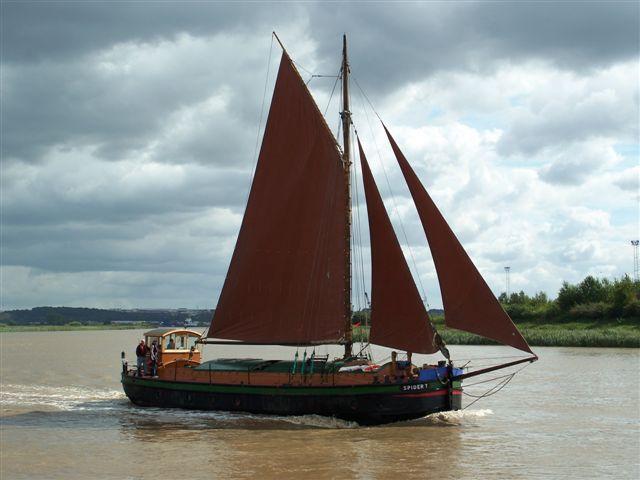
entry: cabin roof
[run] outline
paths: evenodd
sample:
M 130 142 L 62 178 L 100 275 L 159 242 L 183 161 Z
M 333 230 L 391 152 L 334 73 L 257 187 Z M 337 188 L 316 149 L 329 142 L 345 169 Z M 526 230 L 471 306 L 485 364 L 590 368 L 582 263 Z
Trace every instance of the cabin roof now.
M 181 327 L 163 327 L 161 328 L 156 328 L 151 330 L 144 333 L 145 336 L 165 336 L 172 333 L 188 333 L 199 336 L 203 335 L 199 332 Z

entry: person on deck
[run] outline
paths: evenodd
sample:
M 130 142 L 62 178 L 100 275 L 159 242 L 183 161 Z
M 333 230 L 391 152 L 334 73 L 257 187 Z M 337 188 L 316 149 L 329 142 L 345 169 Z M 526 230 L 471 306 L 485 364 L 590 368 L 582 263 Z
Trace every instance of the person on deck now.
M 167 349 L 172 350 L 176 348 L 175 343 L 175 341 L 173 337 L 171 337 L 167 346 Z
M 148 351 L 149 353 L 149 348 L 147 347 L 144 339 L 142 339 L 136 349 L 137 365 L 137 372 L 138 376 L 141 376 L 143 372 L 146 377 L 147 371 L 146 358 Z
M 153 377 L 157 376 L 158 355 L 159 351 L 158 347 L 157 342 L 158 341 L 154 340 L 151 347 L 150 351 L 151 369 L 151 374 Z

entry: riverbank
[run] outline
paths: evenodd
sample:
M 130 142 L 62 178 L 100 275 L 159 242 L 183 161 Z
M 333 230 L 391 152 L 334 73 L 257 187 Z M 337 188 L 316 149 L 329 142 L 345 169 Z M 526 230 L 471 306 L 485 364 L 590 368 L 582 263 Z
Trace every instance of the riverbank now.
M 518 328 L 530 346 L 596 347 L 640 348 L 640 327 L 622 324 L 618 325 L 613 323 L 604 325 L 586 322 L 573 322 L 565 324 L 543 324 L 527 323 L 517 324 Z M 442 335 L 446 343 L 462 345 L 493 344 L 490 340 L 470 334 L 445 328 Z
M 599 347 L 640 348 L 640 323 L 629 320 L 612 320 L 608 321 L 581 321 L 561 323 L 517 322 L 518 328 L 531 346 Z M 124 325 L 0 325 L 0 333 L 57 331 L 110 330 L 151 329 L 154 325 L 142 324 L 128 324 Z M 471 345 L 496 344 L 493 341 L 471 334 L 447 328 L 440 319 L 436 318 L 433 322 L 447 344 L 456 345 Z M 354 327 L 354 340 L 359 341 L 368 338 L 368 327 Z M 191 327 L 199 331 L 205 327 Z
M 587 347 L 636 348 L 640 348 L 640 324 L 631 320 L 587 321 L 580 321 L 560 323 L 518 322 L 516 325 L 530 346 Z M 434 322 L 445 343 L 453 345 L 472 345 L 497 344 L 491 340 L 475 335 L 445 327 L 442 321 L 437 318 Z M 368 338 L 368 327 L 356 327 L 353 338 L 359 340 Z
M 97 325 L 0 325 L 0 333 L 27 332 L 69 331 L 84 331 L 107 330 L 121 330 L 142 329 L 153 328 L 153 325 L 145 324 L 106 325 Z

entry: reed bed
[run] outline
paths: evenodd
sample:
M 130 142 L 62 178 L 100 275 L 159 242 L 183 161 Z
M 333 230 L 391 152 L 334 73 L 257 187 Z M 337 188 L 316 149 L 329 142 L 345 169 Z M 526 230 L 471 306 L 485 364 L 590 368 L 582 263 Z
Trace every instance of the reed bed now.
M 597 347 L 636 348 L 640 348 L 640 325 L 632 325 L 627 323 L 617 324 L 615 322 L 599 325 L 589 322 L 574 322 L 565 324 L 518 324 L 518 328 L 531 346 Z M 455 345 L 491 345 L 497 342 L 475 335 L 460 331 L 447 328 L 437 322 L 436 326 L 446 344 Z M 355 327 L 353 339 L 358 342 L 368 340 L 369 327 Z

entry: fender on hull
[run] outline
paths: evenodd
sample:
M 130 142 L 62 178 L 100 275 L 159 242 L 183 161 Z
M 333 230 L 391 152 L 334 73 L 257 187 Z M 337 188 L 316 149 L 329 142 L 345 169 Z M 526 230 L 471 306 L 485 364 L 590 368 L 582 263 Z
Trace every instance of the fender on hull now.
M 432 413 L 461 409 L 461 392 L 458 388 L 452 392 L 450 401 L 447 387 L 433 388 L 424 387 L 422 391 L 402 390 L 403 385 L 386 385 L 358 387 L 321 388 L 297 387 L 269 387 L 205 384 L 193 384 L 123 376 L 122 381 L 126 395 L 136 405 L 145 406 L 207 410 L 230 411 L 287 416 L 312 414 L 335 417 L 363 425 L 375 425 L 419 418 Z

